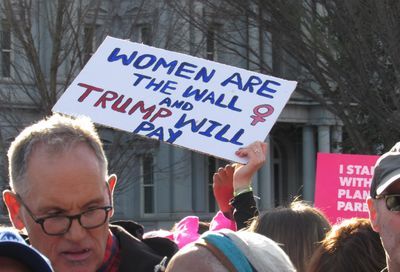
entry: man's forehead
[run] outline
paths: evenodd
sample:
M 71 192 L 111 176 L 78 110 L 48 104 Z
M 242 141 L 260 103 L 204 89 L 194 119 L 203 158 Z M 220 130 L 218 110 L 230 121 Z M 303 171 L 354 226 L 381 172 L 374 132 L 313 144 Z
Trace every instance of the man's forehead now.
M 71 160 L 78 160 L 83 158 L 92 160 L 92 161 L 100 166 L 100 162 L 96 155 L 94 150 L 85 142 L 77 142 L 67 143 L 64 145 L 53 145 L 41 142 L 34 145 L 27 159 L 27 168 L 34 161 L 42 160 L 51 162 L 55 163 L 62 159 L 66 157 L 71 157 Z M 70 155 L 75 154 L 75 157 Z
M 86 143 L 78 143 L 66 149 L 58 150 L 59 151 L 47 147 L 45 143 L 40 143 L 35 149 L 28 158 L 27 169 L 25 176 L 28 183 L 42 184 L 47 183 L 45 185 L 51 187 L 45 189 L 51 189 L 55 186 L 64 186 L 84 184 L 103 187 L 105 183 L 105 178 L 102 167 L 93 150 Z

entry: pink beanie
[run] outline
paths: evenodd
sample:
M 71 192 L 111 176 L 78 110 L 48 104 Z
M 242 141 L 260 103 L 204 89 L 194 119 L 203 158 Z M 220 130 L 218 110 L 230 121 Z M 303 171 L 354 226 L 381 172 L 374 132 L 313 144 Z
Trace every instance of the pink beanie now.
M 178 245 L 179 249 L 183 247 L 187 244 L 197 240 L 201 236 L 198 232 L 199 228 L 199 218 L 196 216 L 186 216 L 175 225 L 175 229 L 173 232 L 164 230 L 159 230 L 147 232 L 144 234 L 144 238 L 158 237 L 162 237 L 167 238 L 173 241 Z M 225 217 L 220 210 L 213 218 L 210 225 L 209 229 L 213 231 L 223 229 L 228 229 L 236 231 L 236 226 L 235 222 Z

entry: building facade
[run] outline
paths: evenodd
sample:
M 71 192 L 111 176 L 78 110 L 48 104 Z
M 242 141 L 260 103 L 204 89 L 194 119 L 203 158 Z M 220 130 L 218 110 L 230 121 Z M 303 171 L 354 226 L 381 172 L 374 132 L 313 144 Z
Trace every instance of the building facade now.
M 128 1 L 122 0 L 84 1 L 34 1 L 30 7 L 19 5 L 22 1 L 4 1 L 1 12 L 1 65 L 0 86 L 1 100 L 0 145 L 3 189 L 8 185 L 5 154 L 7 147 L 18 131 L 28 124 L 49 113 L 51 106 L 93 53 L 104 37 L 108 35 L 175 51 L 181 52 L 243 68 L 294 80 L 298 77 L 289 66 L 290 60 L 279 50 L 278 33 L 269 32 L 260 21 L 250 16 L 239 15 L 223 17 L 201 1 L 146 1 L 142 0 Z M 212 190 L 212 174 L 228 162 L 185 149 L 105 128 L 98 127 L 110 162 L 110 168 L 120 177 L 115 196 L 115 219 L 131 219 L 139 222 L 149 229 L 168 228 L 185 216 L 194 214 L 205 220 L 210 219 L 217 209 Z M 267 162 L 254 178 L 253 185 L 260 209 L 265 209 L 288 202 L 298 195 L 312 202 L 314 193 L 316 158 L 317 152 L 339 152 L 342 134 L 342 124 L 338 119 L 316 102 L 295 91 L 266 140 L 268 147 Z M 25 13 L 29 17 L 32 48 L 24 42 L 26 37 L 18 33 L 17 23 L 24 23 L 19 10 L 29 8 Z M 62 27 L 62 36 L 57 38 L 58 22 Z M 59 53 L 58 62 L 54 60 L 55 51 Z M 12 16 L 16 16 L 19 20 L 11 21 Z

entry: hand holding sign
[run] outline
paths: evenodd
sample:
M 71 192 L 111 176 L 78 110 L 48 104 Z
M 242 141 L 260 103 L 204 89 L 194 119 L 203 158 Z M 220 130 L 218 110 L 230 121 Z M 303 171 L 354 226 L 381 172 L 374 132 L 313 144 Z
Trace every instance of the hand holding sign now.
M 230 201 L 233 197 L 234 193 L 249 191 L 251 190 L 252 177 L 265 162 L 266 156 L 266 144 L 257 140 L 249 146 L 239 149 L 236 153 L 241 157 L 247 157 L 250 161 L 245 165 L 235 163 L 226 165 L 224 168 L 219 168 L 217 172 L 213 176 L 213 189 L 215 198 L 221 211 L 227 216 L 232 219 L 233 218 L 232 211 L 232 206 L 230 205 Z
M 234 181 L 233 185 L 235 192 L 241 188 L 245 188 L 251 185 L 252 176 L 263 166 L 264 162 L 265 164 L 267 147 L 266 143 L 259 141 L 257 141 L 246 147 L 240 149 L 235 153 L 240 157 L 247 157 L 249 162 L 245 165 L 236 165 L 234 173 Z

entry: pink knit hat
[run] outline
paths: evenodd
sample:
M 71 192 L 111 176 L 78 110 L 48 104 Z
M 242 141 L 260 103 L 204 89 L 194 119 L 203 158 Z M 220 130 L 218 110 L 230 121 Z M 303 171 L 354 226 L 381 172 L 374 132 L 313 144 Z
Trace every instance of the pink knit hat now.
M 199 218 L 196 216 L 186 216 L 175 225 L 175 231 L 158 230 L 146 232 L 143 237 L 145 238 L 158 237 L 162 237 L 167 238 L 175 242 L 178 246 L 180 248 L 184 247 L 187 244 L 197 240 L 200 236 L 199 232 Z M 209 230 L 214 231 L 224 229 L 229 229 L 235 231 L 237 230 L 235 222 L 225 217 L 223 213 L 220 210 L 213 218 L 210 224 Z

